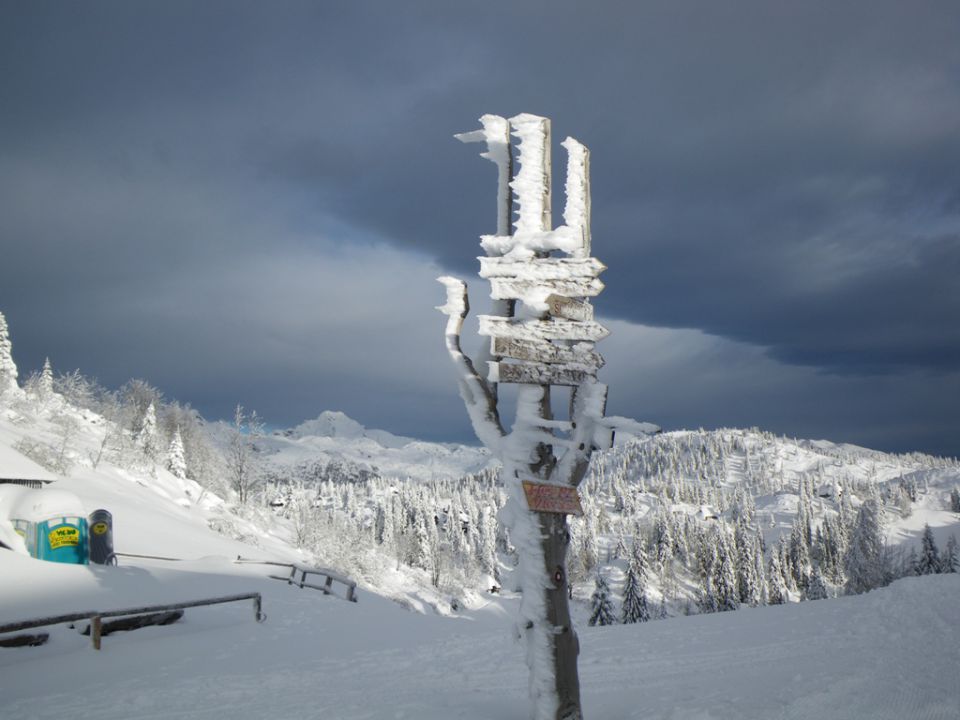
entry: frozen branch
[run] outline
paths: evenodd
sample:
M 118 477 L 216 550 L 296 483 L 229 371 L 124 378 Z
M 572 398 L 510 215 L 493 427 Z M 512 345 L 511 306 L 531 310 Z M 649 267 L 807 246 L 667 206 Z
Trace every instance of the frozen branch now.
M 474 430 L 478 438 L 487 448 L 496 453 L 500 447 L 505 434 L 498 413 L 496 399 L 490 387 L 477 372 L 470 358 L 461 351 L 460 338 L 463 322 L 469 311 L 469 302 L 466 284 L 457 278 L 444 276 L 437 279 L 446 287 L 447 299 L 445 304 L 436 308 L 448 317 L 445 333 L 445 337 L 447 350 L 459 373 L 458 382 L 461 396 L 464 402 Z

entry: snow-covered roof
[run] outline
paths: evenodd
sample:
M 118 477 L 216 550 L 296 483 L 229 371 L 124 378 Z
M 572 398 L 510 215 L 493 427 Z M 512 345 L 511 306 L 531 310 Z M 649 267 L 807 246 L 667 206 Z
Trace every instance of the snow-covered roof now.
M 0 444 L 0 479 L 38 480 L 47 481 L 54 481 L 56 477 L 32 460 L 5 444 Z
M 9 519 L 19 519 L 35 522 L 39 522 L 56 517 L 85 517 L 87 513 L 76 495 L 68 491 L 53 489 L 36 490 L 14 485 L 1 485 L 0 490 L 0 518 Z

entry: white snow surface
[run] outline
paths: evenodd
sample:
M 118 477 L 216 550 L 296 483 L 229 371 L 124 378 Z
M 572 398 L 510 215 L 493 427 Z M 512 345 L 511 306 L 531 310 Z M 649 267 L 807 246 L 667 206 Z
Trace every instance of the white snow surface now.
M 520 649 L 506 631 L 514 600 L 500 599 L 460 619 L 418 614 L 366 592 L 355 605 L 263 578 L 263 571 L 217 559 L 168 567 L 131 566 L 111 568 L 56 565 L 2 551 L 0 555 L 0 623 L 60 611 L 103 609 L 250 591 L 263 592 L 267 621 L 256 625 L 248 602 L 191 610 L 175 625 L 110 635 L 97 653 L 86 638 L 64 626 L 52 628 L 49 644 L 38 648 L 0 649 L 0 718 L 61 718 L 68 710 L 73 717 L 132 720 L 150 718 L 297 718 L 463 720 L 517 719 L 528 717 L 527 676 Z M 902 579 L 890 587 L 861 596 L 675 619 L 626 627 L 581 628 L 580 670 L 585 712 L 589 718 L 737 719 L 802 718 L 893 720 L 912 718 L 954 720 L 960 716 L 960 628 L 956 599 L 960 589 L 960 575 Z
M 11 435 L 3 432 L 2 426 L 0 426 L 0 479 L 41 480 L 53 480 L 57 477 L 32 460 L 10 447 Z
M 19 519 L 35 522 L 40 522 L 57 517 L 77 517 L 86 518 L 89 513 L 74 494 L 66 490 L 56 489 L 35 490 L 17 485 L 0 485 L 0 518 L 9 519 Z

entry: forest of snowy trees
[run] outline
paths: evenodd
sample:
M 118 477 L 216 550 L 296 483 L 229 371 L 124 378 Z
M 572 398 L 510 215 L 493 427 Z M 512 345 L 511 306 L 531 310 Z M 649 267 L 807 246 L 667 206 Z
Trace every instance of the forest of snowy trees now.
M 671 615 L 734 610 L 740 607 L 818 599 L 869 590 L 907 574 L 957 571 L 956 540 L 940 551 L 927 532 L 919 552 L 905 553 L 884 545 L 884 516 L 898 512 L 930 491 L 900 473 L 955 466 L 953 462 L 920 455 L 895 457 L 857 449 L 815 448 L 757 431 L 700 432 L 663 435 L 626 444 L 598 456 L 583 487 L 584 517 L 573 520 L 570 560 L 571 595 L 590 605 L 590 623 L 605 624 L 641 622 Z M 455 597 L 466 589 L 499 585 L 512 589 L 510 571 L 514 561 L 508 535 L 495 520 L 505 498 L 494 471 L 472 477 L 431 482 L 390 478 L 281 482 L 273 486 L 281 498 L 275 511 L 293 521 L 300 542 L 352 572 L 375 574 L 386 560 L 421 570 L 431 584 Z M 812 469 L 799 473 L 786 468 L 781 456 L 792 453 L 813 457 Z M 793 499 L 786 513 L 756 510 L 757 497 Z

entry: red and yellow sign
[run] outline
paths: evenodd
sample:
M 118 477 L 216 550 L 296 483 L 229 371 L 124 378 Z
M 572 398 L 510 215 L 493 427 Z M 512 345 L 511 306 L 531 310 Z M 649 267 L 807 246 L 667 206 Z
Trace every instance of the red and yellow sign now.
M 540 512 L 548 512 L 583 516 L 583 511 L 577 491 L 573 486 L 543 484 L 524 481 L 522 483 L 528 506 L 531 511 Z

